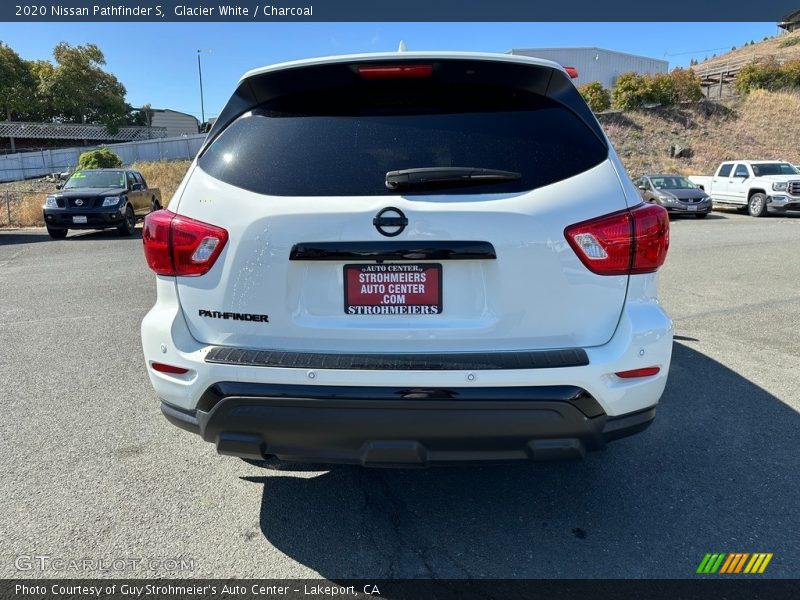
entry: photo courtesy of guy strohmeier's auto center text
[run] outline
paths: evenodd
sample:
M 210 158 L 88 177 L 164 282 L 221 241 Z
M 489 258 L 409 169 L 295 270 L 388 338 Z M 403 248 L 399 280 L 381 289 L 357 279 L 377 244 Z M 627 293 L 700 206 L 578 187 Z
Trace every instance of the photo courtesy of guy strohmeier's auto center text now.
M 640 3 L 419 0 L 156 0 L 62 0 L 0 6 L 0 503 L 0 598 L 12 600 L 519 600 L 528 599 L 781 600 L 800 597 L 800 344 L 794 325 L 800 318 L 800 1 Z

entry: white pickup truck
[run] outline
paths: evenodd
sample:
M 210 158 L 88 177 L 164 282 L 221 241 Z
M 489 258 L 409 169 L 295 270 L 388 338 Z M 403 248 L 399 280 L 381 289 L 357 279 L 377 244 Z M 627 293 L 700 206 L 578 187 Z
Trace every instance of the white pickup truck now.
M 689 180 L 711 196 L 715 204 L 736 206 L 756 217 L 765 216 L 770 209 L 782 212 L 788 210 L 800 210 L 800 170 L 788 162 L 778 161 L 730 161 L 721 163 L 714 176 L 690 176 Z

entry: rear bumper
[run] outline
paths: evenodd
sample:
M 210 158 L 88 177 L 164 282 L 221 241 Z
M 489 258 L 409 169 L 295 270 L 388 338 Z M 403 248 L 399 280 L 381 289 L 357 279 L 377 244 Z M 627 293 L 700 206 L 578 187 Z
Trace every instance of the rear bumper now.
M 208 388 L 195 411 L 186 411 L 162 402 L 162 412 L 169 421 L 215 444 L 221 454 L 259 459 L 274 456 L 284 460 L 359 464 L 367 466 L 413 466 L 482 461 L 581 459 L 587 452 L 602 449 L 607 442 L 642 431 L 649 426 L 655 415 L 655 407 L 611 419 L 585 390 L 572 386 L 550 386 L 515 388 L 406 389 L 381 387 L 284 386 L 223 382 Z

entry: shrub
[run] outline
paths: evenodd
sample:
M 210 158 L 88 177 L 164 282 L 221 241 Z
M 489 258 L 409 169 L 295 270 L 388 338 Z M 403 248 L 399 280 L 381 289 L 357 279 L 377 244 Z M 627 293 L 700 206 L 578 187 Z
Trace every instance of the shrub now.
M 78 167 L 80 169 L 115 168 L 121 167 L 123 163 L 119 156 L 107 148 L 101 148 L 82 153 L 79 158 Z
M 692 70 L 676 68 L 670 74 L 641 75 L 634 73 L 627 73 L 619 76 L 613 91 L 613 104 L 616 108 L 625 109 L 634 109 L 647 104 L 657 104 L 668 106 L 679 102 L 700 100 L 703 96 L 699 78 Z
M 621 74 L 617 79 L 613 91 L 613 107 L 621 109 L 634 109 L 640 107 L 648 101 L 649 86 L 646 77 L 633 72 Z
M 611 107 L 611 93 L 598 81 L 594 81 L 580 86 L 578 90 L 590 108 L 594 112 L 601 112 L 607 110 Z
M 800 37 L 794 37 L 785 40 L 780 43 L 779 42 L 779 47 L 781 48 L 792 47 L 790 46 L 800 45 Z
M 700 78 L 693 70 L 689 69 L 675 68 L 670 74 L 673 85 L 673 102 L 695 102 L 701 100 L 704 96 L 702 90 Z
M 745 95 L 755 89 L 763 89 L 771 91 L 800 87 L 800 60 L 788 61 L 782 64 L 773 58 L 755 62 L 744 66 L 737 75 L 735 83 L 735 89 L 740 95 Z

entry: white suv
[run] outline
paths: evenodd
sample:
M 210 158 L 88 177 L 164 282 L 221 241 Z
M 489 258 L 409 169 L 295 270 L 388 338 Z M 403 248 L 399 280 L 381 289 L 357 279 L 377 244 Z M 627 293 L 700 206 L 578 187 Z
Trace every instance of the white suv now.
M 656 299 L 657 274 L 668 249 L 669 222 L 663 207 L 643 204 L 609 142 L 564 69 L 555 63 L 526 57 L 464 53 L 395 53 L 333 57 L 277 65 L 248 72 L 223 110 L 168 208 L 148 215 L 143 232 L 145 257 L 157 276 L 157 303 L 142 322 L 142 338 L 148 373 L 169 421 L 216 444 L 219 453 L 245 457 L 383 465 L 423 465 L 442 462 L 579 457 L 611 440 L 643 430 L 650 424 L 666 381 L 671 356 L 672 324 Z

